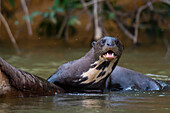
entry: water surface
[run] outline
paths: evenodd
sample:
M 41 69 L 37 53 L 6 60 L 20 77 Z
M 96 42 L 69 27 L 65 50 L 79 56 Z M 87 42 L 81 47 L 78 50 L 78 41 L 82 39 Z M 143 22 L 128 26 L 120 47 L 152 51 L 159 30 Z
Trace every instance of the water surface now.
M 129 113 L 140 113 L 144 112 L 157 113 L 170 113 L 170 88 L 169 90 L 157 91 L 117 91 L 108 93 L 100 94 L 62 94 L 54 96 L 37 97 L 19 98 L 7 98 L 9 99 L 0 98 L 0 113 L 33 113 L 54 113 L 52 112 L 59 113 L 122 113 L 120 112 Z M 66 62 L 77 59 L 84 55 L 90 48 L 66 48 L 58 47 L 54 48 L 48 47 L 40 48 L 36 48 L 28 49 L 22 49 L 22 54 L 16 54 L 12 49 L 0 48 L 0 56 L 12 65 L 20 69 L 47 79 L 51 74 L 53 74 L 60 65 Z M 170 61 L 163 62 L 163 58 L 165 54 L 165 50 L 160 49 L 146 50 L 142 50 L 144 49 L 133 51 L 128 49 L 125 50 L 119 63 L 121 66 L 135 70 L 147 75 L 157 80 L 162 80 L 166 81 L 170 80 Z M 169 84 L 163 82 L 166 88 Z

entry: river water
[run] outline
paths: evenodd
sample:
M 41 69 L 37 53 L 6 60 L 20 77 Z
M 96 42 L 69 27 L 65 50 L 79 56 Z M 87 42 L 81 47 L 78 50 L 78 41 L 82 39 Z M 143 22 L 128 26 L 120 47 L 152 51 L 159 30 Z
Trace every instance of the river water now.
M 100 113 L 140 113 L 144 112 L 155 113 L 170 113 L 170 88 L 170 84 L 163 82 L 162 83 L 167 89 L 160 91 L 118 91 L 101 94 L 65 94 L 61 94 L 54 96 L 35 97 L 19 98 L 0 98 L 0 113 L 47 113 Z M 54 73 L 59 66 L 64 63 L 70 61 L 77 59 L 84 55 L 90 48 L 73 48 L 65 47 L 67 48 L 59 47 L 54 48 L 48 47 L 35 47 L 30 49 L 22 49 L 22 54 L 17 54 L 11 49 L 4 48 L 0 48 L 0 56 L 13 66 L 20 69 L 47 79 L 50 75 Z M 129 68 L 147 75 L 157 80 L 170 81 L 170 60 L 165 62 L 163 60 L 166 51 L 163 49 L 152 48 L 148 49 L 140 49 L 133 51 L 130 49 L 125 49 L 119 64 L 124 67 Z

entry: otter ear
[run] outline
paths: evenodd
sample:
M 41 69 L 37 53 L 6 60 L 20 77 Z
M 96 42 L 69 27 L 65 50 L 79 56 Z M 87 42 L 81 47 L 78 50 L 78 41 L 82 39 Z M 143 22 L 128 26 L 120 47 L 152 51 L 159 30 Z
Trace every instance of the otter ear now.
M 92 43 L 92 45 L 93 47 L 96 43 L 94 40 Z
M 124 44 L 122 48 L 124 50 L 125 49 Z

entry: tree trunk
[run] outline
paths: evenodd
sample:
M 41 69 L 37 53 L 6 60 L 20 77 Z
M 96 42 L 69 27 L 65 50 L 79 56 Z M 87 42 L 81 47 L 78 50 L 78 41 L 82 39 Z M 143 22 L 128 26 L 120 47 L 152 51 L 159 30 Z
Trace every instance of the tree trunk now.
M 51 96 L 60 93 L 64 93 L 64 90 L 61 88 L 55 85 L 50 83 L 46 80 L 36 76 L 20 70 L 15 68 L 9 64 L 0 57 L 0 97 L 19 97 L 36 96 Z

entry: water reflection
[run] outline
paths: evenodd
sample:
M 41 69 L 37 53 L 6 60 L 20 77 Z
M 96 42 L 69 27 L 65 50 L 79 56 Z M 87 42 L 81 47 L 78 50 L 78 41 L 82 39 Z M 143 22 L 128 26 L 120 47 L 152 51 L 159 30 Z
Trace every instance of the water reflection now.
M 31 113 L 38 112 L 48 112 L 77 113 L 92 113 L 99 112 L 103 113 L 122 112 L 133 112 L 140 113 L 141 111 L 150 112 L 162 112 L 170 111 L 170 105 L 169 107 L 170 99 L 170 93 L 169 91 L 157 92 L 142 92 L 128 91 L 124 91 L 122 92 L 115 92 L 103 94 L 97 95 L 99 94 L 67 94 L 52 96 L 45 97 L 41 97 L 17 98 L 0 99 L 0 112 L 7 113 L 24 112 L 28 113 L 33 112 Z
M 150 73 L 146 74 L 146 75 L 154 79 L 159 80 L 167 81 L 170 80 L 170 78 L 166 75 L 161 75 L 151 74 Z

